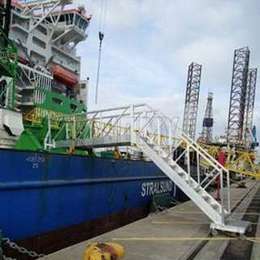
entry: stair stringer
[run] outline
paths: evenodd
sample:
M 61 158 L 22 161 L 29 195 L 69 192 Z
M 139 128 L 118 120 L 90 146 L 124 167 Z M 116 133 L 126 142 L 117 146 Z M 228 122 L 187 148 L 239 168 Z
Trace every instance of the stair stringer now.
M 135 134 L 136 144 L 157 166 L 159 168 L 187 195 L 214 223 L 220 225 L 224 225 L 224 220 L 221 214 L 210 205 L 203 197 L 203 195 L 207 195 L 214 204 L 219 206 L 219 211 L 222 211 L 222 206 L 206 191 L 201 187 L 199 192 L 196 192 L 194 188 L 189 185 L 189 184 L 177 173 L 181 171 L 187 177 L 188 175 L 179 165 L 175 164 L 174 167 L 170 166 L 169 162 L 162 158 L 143 138 Z M 192 182 L 197 184 L 198 187 L 199 185 L 194 179 L 190 178 Z M 173 160 L 170 161 L 174 162 Z

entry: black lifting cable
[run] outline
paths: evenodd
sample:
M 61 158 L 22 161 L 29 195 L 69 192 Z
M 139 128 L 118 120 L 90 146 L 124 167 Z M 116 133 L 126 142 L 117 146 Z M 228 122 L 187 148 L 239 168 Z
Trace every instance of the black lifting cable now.
M 104 36 L 104 32 L 103 34 L 100 30 L 99 32 L 99 45 L 98 62 L 97 72 L 96 83 L 96 87 L 95 100 L 95 104 L 97 104 L 98 100 L 98 88 L 99 84 L 100 72 L 101 61 L 102 47 L 102 43 Z
M 98 102 L 98 92 L 100 76 L 101 59 L 102 55 L 102 44 L 104 37 L 105 26 L 107 11 L 107 0 L 101 0 L 100 4 L 99 23 L 99 31 L 98 35 L 99 39 L 99 44 L 98 61 L 97 72 L 96 81 L 96 85 L 95 100 L 95 104 L 99 103 Z

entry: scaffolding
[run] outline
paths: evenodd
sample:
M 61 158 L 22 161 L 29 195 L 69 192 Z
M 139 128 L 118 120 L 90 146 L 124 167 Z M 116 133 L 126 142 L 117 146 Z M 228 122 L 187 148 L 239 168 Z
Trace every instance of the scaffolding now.
M 246 99 L 247 86 L 248 70 L 249 63 L 250 51 L 248 47 L 243 48 L 237 49 L 234 52 L 234 56 L 232 77 L 230 98 L 229 113 L 228 117 L 227 138 L 227 143 L 234 145 L 243 145 L 243 127 L 245 115 Z
M 190 138 L 195 139 L 196 133 L 196 125 L 198 108 L 199 96 L 201 77 L 201 75 L 202 65 L 193 62 L 189 65 L 188 70 L 187 83 L 185 100 L 185 104 L 183 122 L 183 132 L 189 136 Z
M 212 142 L 213 136 L 212 137 L 213 127 L 213 94 L 214 93 L 210 92 L 208 94 L 207 102 L 204 119 L 203 120 L 203 128 L 201 136 L 201 138 L 204 143 L 208 143 Z

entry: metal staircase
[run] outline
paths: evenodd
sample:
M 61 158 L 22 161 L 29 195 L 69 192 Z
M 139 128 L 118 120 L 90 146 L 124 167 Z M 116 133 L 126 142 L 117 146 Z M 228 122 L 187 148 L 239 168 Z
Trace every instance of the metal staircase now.
M 140 136 L 141 135 L 136 134 L 135 139 L 136 145 L 163 171 L 183 192 L 190 198 L 191 198 L 198 207 L 215 223 L 221 224 L 223 222 L 223 218 L 228 214 L 228 211 L 205 190 L 202 185 L 198 182 L 174 160 L 169 155 L 167 152 L 165 152 L 156 145 L 148 142 L 145 138 Z
M 248 226 L 248 222 L 235 221 L 231 219 L 230 214 L 231 210 L 230 199 L 230 179 L 229 172 L 211 156 L 198 144 L 183 133 L 178 131 L 177 122 L 146 105 L 132 105 L 132 106 L 88 112 L 86 120 L 91 129 L 91 138 L 87 139 L 72 139 L 62 140 L 55 143 L 56 147 L 67 147 L 73 143 L 77 147 L 82 149 L 91 147 L 94 148 L 112 146 L 130 146 L 138 148 L 151 160 L 207 215 L 212 222 L 211 229 L 221 230 L 243 234 Z M 217 180 L 220 184 L 220 200 L 217 201 L 209 190 Z M 207 170 L 202 166 L 207 161 Z M 74 125 L 77 121 L 78 120 L 74 120 Z
M 186 170 L 178 164 L 178 160 L 173 159 L 172 154 L 142 136 L 137 131 L 134 142 L 167 176 L 203 211 L 207 215 L 212 222 L 211 227 L 212 230 L 221 230 L 235 233 L 244 234 L 249 224 L 248 222 L 235 221 L 230 218 L 230 189 L 229 172 L 216 161 L 212 158 L 196 143 L 188 139 L 186 135 L 183 134 L 181 141 L 180 147 L 186 146 L 182 155 L 183 157 L 185 153 L 187 170 Z M 199 172 L 196 173 L 196 180 L 189 170 L 191 161 L 190 162 L 191 151 L 209 162 L 212 167 L 212 172 L 203 177 L 205 178 L 200 181 Z M 220 190 L 221 194 L 220 201 L 217 201 L 206 189 L 219 177 L 221 186 Z M 224 188 L 224 181 L 225 180 L 226 185 Z

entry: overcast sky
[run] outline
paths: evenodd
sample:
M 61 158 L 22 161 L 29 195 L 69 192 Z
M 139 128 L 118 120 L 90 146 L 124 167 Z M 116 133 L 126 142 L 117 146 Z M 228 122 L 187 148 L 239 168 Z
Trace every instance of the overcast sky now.
M 214 134 L 223 134 L 227 122 L 234 48 L 249 46 L 251 51 L 250 62 L 250 67 L 258 67 L 260 63 L 259 25 L 260 21 L 260 1 L 256 0 L 143 0 L 107 0 L 108 6 L 105 26 L 99 92 L 98 106 L 103 107 L 142 102 L 148 103 L 173 117 L 179 116 L 182 120 L 183 115 L 187 70 L 188 65 L 193 61 L 202 64 L 202 76 L 199 107 L 199 115 L 197 125 L 197 134 L 201 132 L 202 118 L 204 114 L 207 94 L 211 90 L 214 94 L 213 108 L 214 114 Z M 98 51 L 98 31 L 100 6 L 103 0 L 77 0 L 77 2 L 85 5 L 87 12 L 93 16 L 88 31 L 88 39 L 79 45 L 78 53 L 82 58 L 82 77 L 90 76 L 89 110 L 95 108 L 94 101 Z M 257 93 L 254 119 L 260 133 L 260 98 L 259 84 L 257 84 Z

